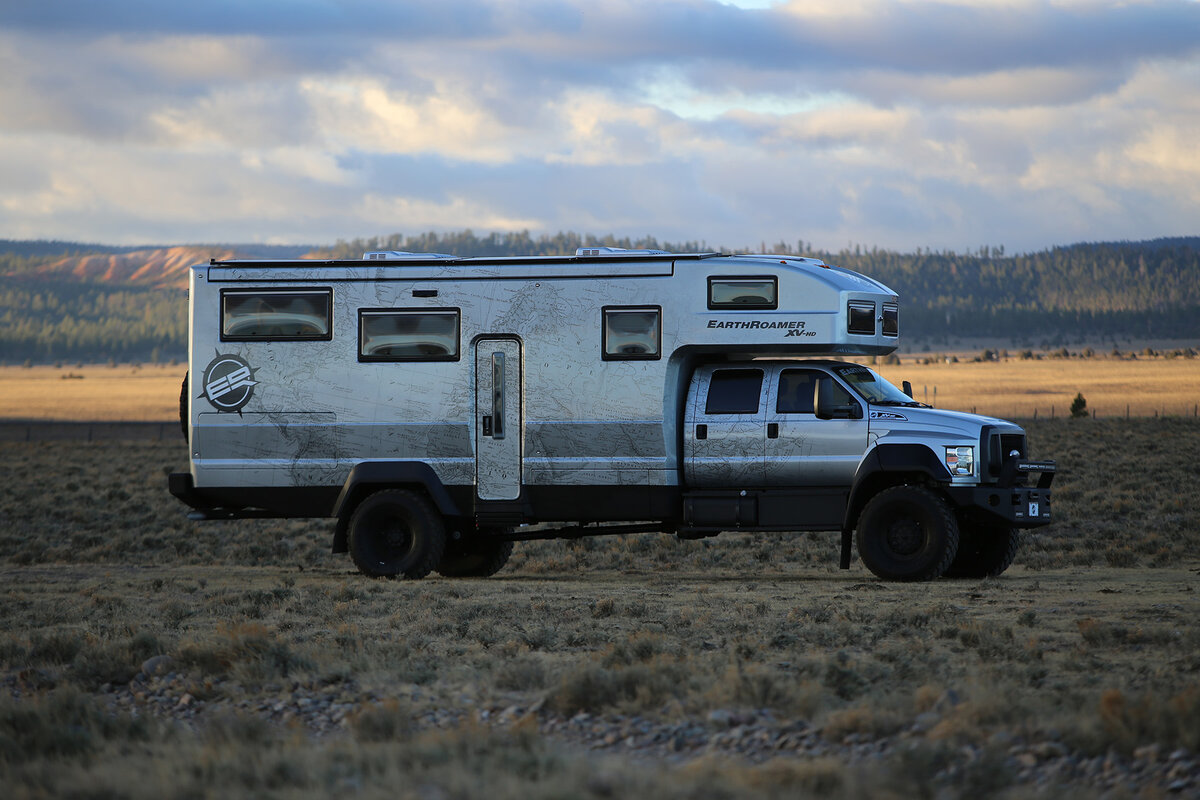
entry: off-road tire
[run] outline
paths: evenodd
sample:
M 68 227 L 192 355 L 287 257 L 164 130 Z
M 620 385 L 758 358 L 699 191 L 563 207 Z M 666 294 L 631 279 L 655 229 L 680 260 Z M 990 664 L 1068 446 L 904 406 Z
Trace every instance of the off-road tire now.
M 476 536 L 447 541 L 444 553 L 436 570 L 441 576 L 454 578 L 465 577 L 489 577 L 495 574 L 506 564 L 514 549 L 514 541 L 493 538 L 485 536 Z
M 944 574 L 947 578 L 977 578 L 994 577 L 1002 574 L 1013 562 L 1020 546 L 1020 531 L 999 520 L 961 520 L 959 549 L 954 560 Z
M 884 489 L 869 501 L 859 518 L 857 526 L 857 548 L 864 564 L 872 573 L 885 580 L 906 581 L 932 580 L 942 575 L 954 560 L 959 546 L 959 531 L 956 518 L 947 502 L 939 495 L 923 487 L 903 485 Z
M 416 579 L 425 577 L 441 562 L 445 546 L 444 522 L 434 507 L 423 495 L 409 490 L 389 489 L 372 493 L 356 507 L 349 521 L 348 548 L 353 562 L 363 574 L 373 577 L 402 577 Z
M 180 393 L 179 410 L 180 423 L 183 436 L 186 442 L 188 438 L 189 404 L 189 373 L 185 371 Z

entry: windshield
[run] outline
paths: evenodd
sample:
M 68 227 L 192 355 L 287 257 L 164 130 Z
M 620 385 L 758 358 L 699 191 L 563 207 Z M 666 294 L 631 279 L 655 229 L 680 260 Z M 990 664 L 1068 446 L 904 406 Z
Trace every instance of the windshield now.
M 861 365 L 847 365 L 834 368 L 834 372 L 847 383 L 870 404 L 881 405 L 921 405 L 869 368 Z

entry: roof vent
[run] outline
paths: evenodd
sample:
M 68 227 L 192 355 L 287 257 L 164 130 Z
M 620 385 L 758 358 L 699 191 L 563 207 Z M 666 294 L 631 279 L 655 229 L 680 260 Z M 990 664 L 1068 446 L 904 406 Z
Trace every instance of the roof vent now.
M 644 255 L 670 255 L 669 251 L 650 249 L 629 249 L 601 246 L 600 247 L 578 248 L 576 252 L 576 257 L 621 256 Z
M 364 252 L 363 256 L 363 260 L 396 260 L 429 259 L 449 259 L 458 257 L 450 254 L 436 253 L 420 253 L 405 251 L 391 251 L 374 251 Z

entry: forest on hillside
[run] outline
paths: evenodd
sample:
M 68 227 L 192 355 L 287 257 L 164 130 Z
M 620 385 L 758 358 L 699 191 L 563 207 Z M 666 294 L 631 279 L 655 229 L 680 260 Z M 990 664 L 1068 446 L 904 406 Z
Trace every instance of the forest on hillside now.
M 901 296 L 903 348 L 911 350 L 974 337 L 989 337 L 1029 346 L 1145 339 L 1200 339 L 1200 237 L 1072 245 L 1026 254 L 1006 255 L 1002 248 L 985 247 L 974 253 L 922 250 L 912 253 L 856 247 L 834 252 L 815 251 L 802 241 L 738 249 L 810 255 L 864 273 L 890 286 Z M 184 357 L 186 349 L 186 297 L 183 291 L 43 277 L 37 268 L 65 257 L 126 250 L 60 242 L 0 242 L 0 359 L 8 363 L 60 361 L 167 360 Z M 460 255 L 572 255 L 578 247 L 603 245 L 687 253 L 724 249 L 704 242 L 661 242 L 654 238 L 603 237 L 567 232 L 535 237 L 526 232 L 475 234 L 470 231 L 397 235 L 348 240 L 307 252 L 311 258 L 359 258 L 367 250 L 402 250 Z M 232 246 L 248 257 L 295 257 L 306 249 L 295 247 Z

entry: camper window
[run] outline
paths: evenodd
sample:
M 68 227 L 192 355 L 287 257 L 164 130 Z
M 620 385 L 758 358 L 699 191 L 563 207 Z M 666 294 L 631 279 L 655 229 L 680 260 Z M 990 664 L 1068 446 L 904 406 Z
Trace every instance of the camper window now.
M 757 414 L 759 410 L 760 398 L 764 371 L 757 369 L 728 369 L 714 371 L 711 378 L 706 403 L 705 414 Z
M 661 307 L 604 307 L 603 311 L 603 328 L 602 359 L 607 360 L 650 360 L 660 358 L 661 322 Z
M 850 301 L 848 305 L 847 326 L 848 334 L 875 335 L 876 331 L 875 326 L 875 303 L 867 301 Z
M 458 309 L 431 310 L 377 309 L 361 309 L 359 313 L 359 361 L 450 361 L 459 359 L 460 313 Z
M 329 340 L 331 336 L 332 289 L 315 290 L 273 291 L 251 290 L 221 290 L 221 340 L 226 341 L 288 340 Z
M 772 276 L 747 278 L 730 278 L 710 277 L 708 281 L 709 288 L 708 309 L 723 309 L 752 310 L 773 309 L 777 308 L 777 279 Z
M 883 324 L 882 331 L 883 335 L 893 337 L 898 336 L 898 305 L 885 303 L 883 306 Z

